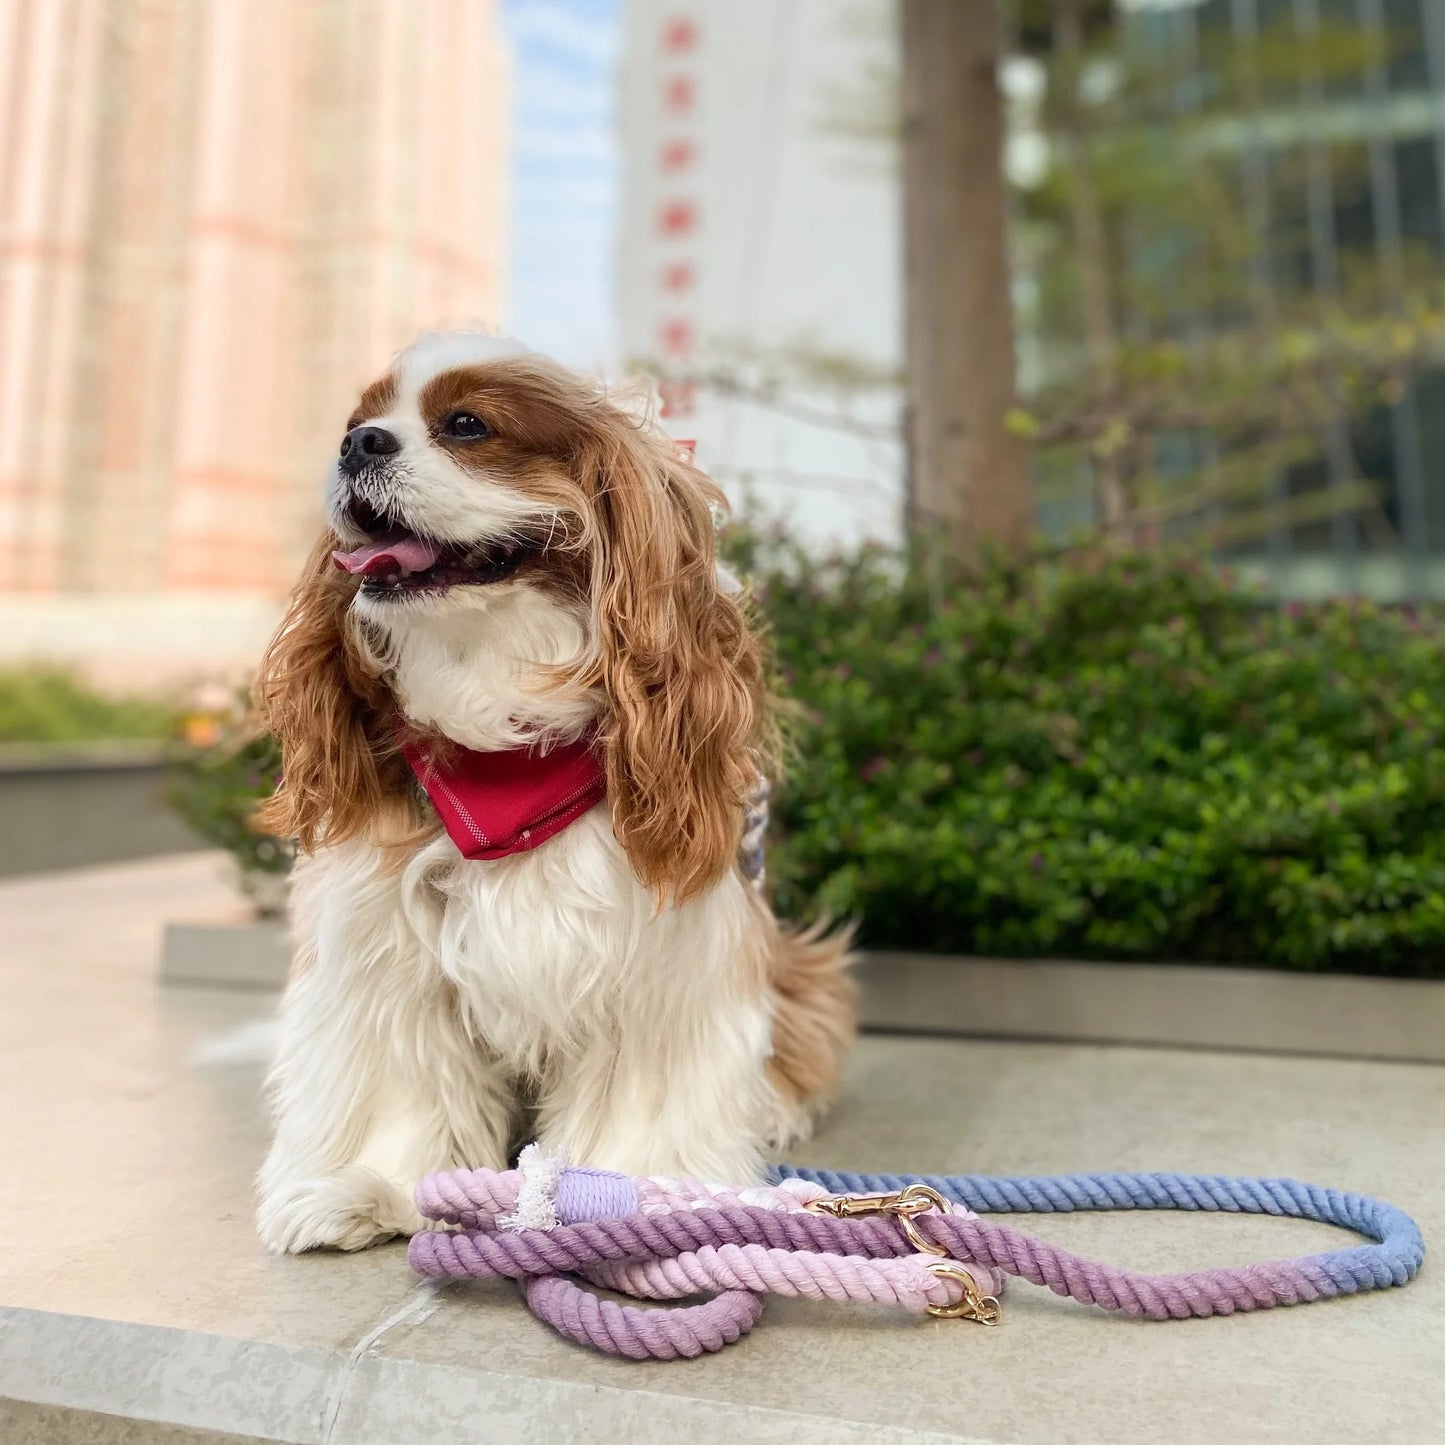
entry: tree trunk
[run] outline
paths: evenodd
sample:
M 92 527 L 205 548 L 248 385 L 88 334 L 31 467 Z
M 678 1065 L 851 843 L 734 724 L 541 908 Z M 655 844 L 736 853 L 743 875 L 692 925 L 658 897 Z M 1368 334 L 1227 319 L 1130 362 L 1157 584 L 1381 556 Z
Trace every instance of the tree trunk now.
M 916 536 L 961 552 L 988 541 L 1018 547 L 1033 531 L 1033 496 L 1026 448 L 1006 423 L 1016 398 L 1013 313 L 1007 250 L 1007 202 L 1002 153 L 1004 125 L 997 76 L 1000 53 L 1000 18 L 995 0 L 902 0 L 907 366 L 911 396 L 909 524 Z

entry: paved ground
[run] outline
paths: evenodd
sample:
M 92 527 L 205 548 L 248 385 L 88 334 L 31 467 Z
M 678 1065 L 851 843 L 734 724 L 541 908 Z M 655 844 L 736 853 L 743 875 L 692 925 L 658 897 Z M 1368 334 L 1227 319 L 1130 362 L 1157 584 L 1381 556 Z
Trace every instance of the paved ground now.
M 875 1442 L 962 1439 L 993 1442 L 1438 1441 L 1445 1398 L 1445 1280 L 1433 1263 L 1410 1289 L 1269 1314 L 1164 1325 L 1119 1320 L 1015 1284 L 998 1331 L 801 1304 L 773 1304 L 755 1335 L 720 1356 L 688 1364 L 636 1366 L 570 1348 L 528 1317 L 508 1287 L 418 1288 L 398 1247 L 351 1257 L 266 1258 L 251 1236 L 249 1184 L 264 1139 L 256 1092 L 272 1001 L 267 995 L 158 989 L 153 980 L 163 920 L 213 915 L 233 905 L 209 854 L 0 883 L 0 1212 L 8 1246 L 0 1261 L 0 1438 L 29 1442 L 231 1440 L 372 1442 L 608 1439 Z M 1112 1167 L 1288 1174 L 1379 1194 L 1414 1212 L 1429 1240 L 1445 1237 L 1445 1068 L 1144 1050 L 871 1038 L 857 1050 L 843 1100 L 799 1161 L 873 1169 L 1046 1173 Z M 1036 1232 L 1103 1257 L 1158 1270 L 1336 1247 L 1338 1232 L 1287 1220 L 1129 1215 L 1041 1219 Z

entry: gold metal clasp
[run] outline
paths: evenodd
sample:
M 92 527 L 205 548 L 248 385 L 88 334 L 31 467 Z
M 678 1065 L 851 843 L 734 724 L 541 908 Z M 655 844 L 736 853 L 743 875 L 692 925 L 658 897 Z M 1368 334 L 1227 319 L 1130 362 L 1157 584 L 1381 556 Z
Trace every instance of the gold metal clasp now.
M 842 1219 L 884 1215 L 896 1218 L 907 1240 L 920 1252 L 939 1257 L 929 1262 L 927 1267 L 933 1274 L 959 1282 L 963 1291 L 962 1299 L 951 1305 L 928 1305 L 928 1313 L 935 1318 L 964 1319 L 991 1326 L 1001 1323 L 1001 1303 L 996 1297 L 984 1294 L 974 1276 L 961 1264 L 949 1258 L 947 1249 L 922 1235 L 915 1222 L 917 1217 L 934 1209 L 943 1214 L 951 1211 L 949 1201 L 937 1191 L 921 1183 L 914 1183 L 897 1192 L 870 1194 L 841 1195 L 810 1201 L 804 1207 L 809 1210 Z
M 931 1317 L 947 1319 L 965 1319 L 987 1326 L 997 1325 L 1001 1322 L 1002 1306 L 995 1296 L 985 1295 L 971 1272 L 955 1261 L 946 1259 L 929 1262 L 926 1268 L 935 1275 L 953 1280 L 961 1285 L 963 1292 L 962 1298 L 953 1305 L 927 1305 L 927 1312 Z
M 825 1213 L 838 1218 L 852 1218 L 879 1215 L 887 1215 L 896 1218 L 906 1237 L 913 1246 L 922 1252 L 947 1257 L 947 1249 L 923 1237 L 914 1223 L 915 1217 L 934 1209 L 942 1213 L 949 1212 L 949 1203 L 942 1195 L 927 1185 L 914 1183 L 897 1192 L 870 1194 L 840 1195 L 808 1202 L 805 1207 L 812 1212 Z

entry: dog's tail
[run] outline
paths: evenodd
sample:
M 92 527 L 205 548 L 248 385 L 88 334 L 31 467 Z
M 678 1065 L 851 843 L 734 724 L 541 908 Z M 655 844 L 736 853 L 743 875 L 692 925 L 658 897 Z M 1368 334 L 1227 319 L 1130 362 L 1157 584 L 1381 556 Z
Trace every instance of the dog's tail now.
M 831 933 L 826 921 L 795 931 L 781 924 L 774 947 L 771 979 L 775 1003 L 770 1074 L 777 1089 L 800 1115 L 809 1116 L 828 1103 L 837 1089 L 843 1060 L 857 1028 L 857 986 L 851 974 L 853 929 L 849 926 Z

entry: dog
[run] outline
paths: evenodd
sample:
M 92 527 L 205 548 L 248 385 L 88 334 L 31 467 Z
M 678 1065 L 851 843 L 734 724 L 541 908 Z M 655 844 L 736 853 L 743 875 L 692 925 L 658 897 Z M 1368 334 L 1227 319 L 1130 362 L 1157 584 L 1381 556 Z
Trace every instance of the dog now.
M 782 926 L 738 865 L 744 810 L 773 752 L 763 652 L 744 605 L 715 565 L 715 516 L 723 496 L 650 418 L 546 358 L 488 336 L 423 336 L 360 396 L 327 488 L 327 522 L 258 673 L 256 703 L 281 748 L 284 776 L 257 825 L 298 842 L 292 906 L 296 951 L 268 1087 L 275 1135 L 259 1177 L 258 1233 L 271 1252 L 355 1248 L 422 1228 L 411 1191 L 429 1170 L 502 1167 L 525 1136 L 585 1167 L 745 1183 L 759 1180 L 766 1152 L 801 1136 L 832 1093 L 855 1026 L 846 934 Z

